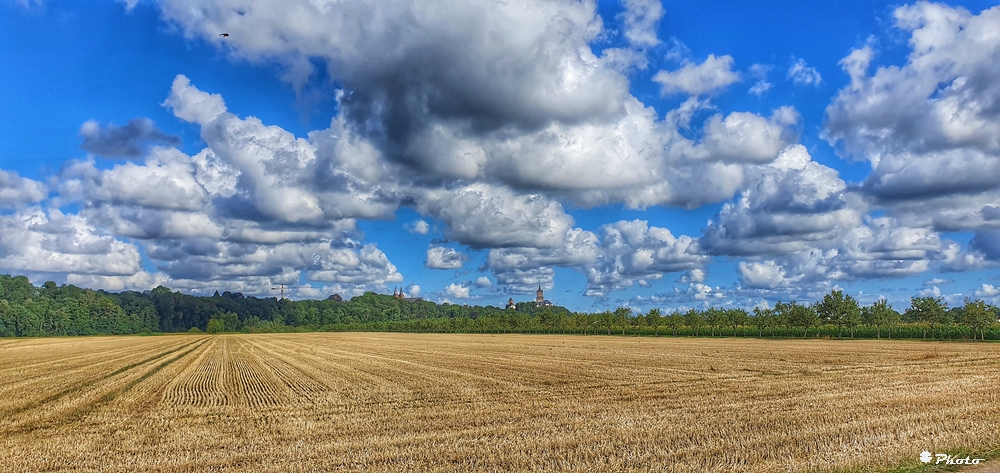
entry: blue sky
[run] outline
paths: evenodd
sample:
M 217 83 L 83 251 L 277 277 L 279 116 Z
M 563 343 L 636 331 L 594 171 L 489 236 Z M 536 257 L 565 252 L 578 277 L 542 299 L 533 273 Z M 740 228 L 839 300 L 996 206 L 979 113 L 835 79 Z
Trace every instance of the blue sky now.
M 145 290 L 160 284 L 197 295 L 225 289 L 266 296 L 277 283 L 304 287 L 291 293 L 300 298 L 406 288 L 434 301 L 502 305 L 509 297 L 527 301 L 540 284 L 550 300 L 575 310 L 769 304 L 776 300 L 812 300 L 838 287 L 868 303 L 883 296 L 902 308 L 913 295 L 940 295 L 955 305 L 968 295 L 997 302 L 1000 245 L 1000 64 L 1000 11 L 995 2 L 910 3 L 854 2 L 506 2 L 282 2 L 173 0 L 113 2 L 0 0 L 0 198 L 0 272 L 112 290 Z

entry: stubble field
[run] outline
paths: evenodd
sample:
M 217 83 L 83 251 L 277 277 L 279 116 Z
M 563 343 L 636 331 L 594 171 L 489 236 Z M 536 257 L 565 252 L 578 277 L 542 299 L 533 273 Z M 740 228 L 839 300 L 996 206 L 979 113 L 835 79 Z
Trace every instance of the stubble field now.
M 1000 443 L 1000 344 L 886 341 L 714 339 L 491 335 L 430 335 L 350 333 L 80 338 L 0 340 L 0 468 L 4 471 L 507 471 L 536 470 L 623 471 L 837 471 L 886 467 L 913 460 L 923 450 L 996 448 Z

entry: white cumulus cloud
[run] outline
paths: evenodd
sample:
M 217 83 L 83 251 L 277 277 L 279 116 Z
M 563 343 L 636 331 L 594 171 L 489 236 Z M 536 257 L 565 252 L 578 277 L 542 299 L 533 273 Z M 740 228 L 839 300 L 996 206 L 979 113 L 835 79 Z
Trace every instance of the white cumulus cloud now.
M 468 299 L 470 296 L 470 290 L 469 286 L 453 283 L 448 285 L 445 289 L 445 293 L 457 299 Z
M 425 262 L 425 267 L 432 269 L 461 269 L 467 257 L 464 253 L 460 253 L 455 249 L 436 245 L 432 245 L 427 250 Z
M 789 69 L 787 73 L 787 78 L 798 85 L 819 85 L 822 80 L 820 73 L 814 68 L 809 66 L 804 59 L 798 58 Z
M 660 71 L 651 79 L 661 85 L 661 91 L 664 96 L 678 93 L 684 93 L 696 96 L 711 93 L 724 88 L 740 80 L 739 74 L 732 70 L 733 58 L 728 55 L 717 57 L 711 53 L 702 64 L 695 64 L 687 61 L 682 67 L 674 71 Z

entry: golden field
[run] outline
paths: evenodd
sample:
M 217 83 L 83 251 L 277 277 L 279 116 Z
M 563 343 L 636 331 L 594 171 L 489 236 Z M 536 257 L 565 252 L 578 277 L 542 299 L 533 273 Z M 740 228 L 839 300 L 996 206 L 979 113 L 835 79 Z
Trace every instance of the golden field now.
M 914 460 L 922 450 L 979 449 L 1000 447 L 1000 344 L 892 341 L 786 340 L 515 335 L 449 335 L 346 333 L 31 339 L 0 339 L 0 470 L 5 472 L 66 471 L 508 471 L 539 470 L 614 471 L 837 471 L 887 467 Z

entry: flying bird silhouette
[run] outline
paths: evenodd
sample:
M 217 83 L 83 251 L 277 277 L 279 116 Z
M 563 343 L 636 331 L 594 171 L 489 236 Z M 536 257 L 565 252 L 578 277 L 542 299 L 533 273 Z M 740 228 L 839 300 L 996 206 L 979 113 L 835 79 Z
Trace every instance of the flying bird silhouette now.
M 222 33 L 218 35 L 221 37 L 229 37 L 229 34 L 227 33 Z

